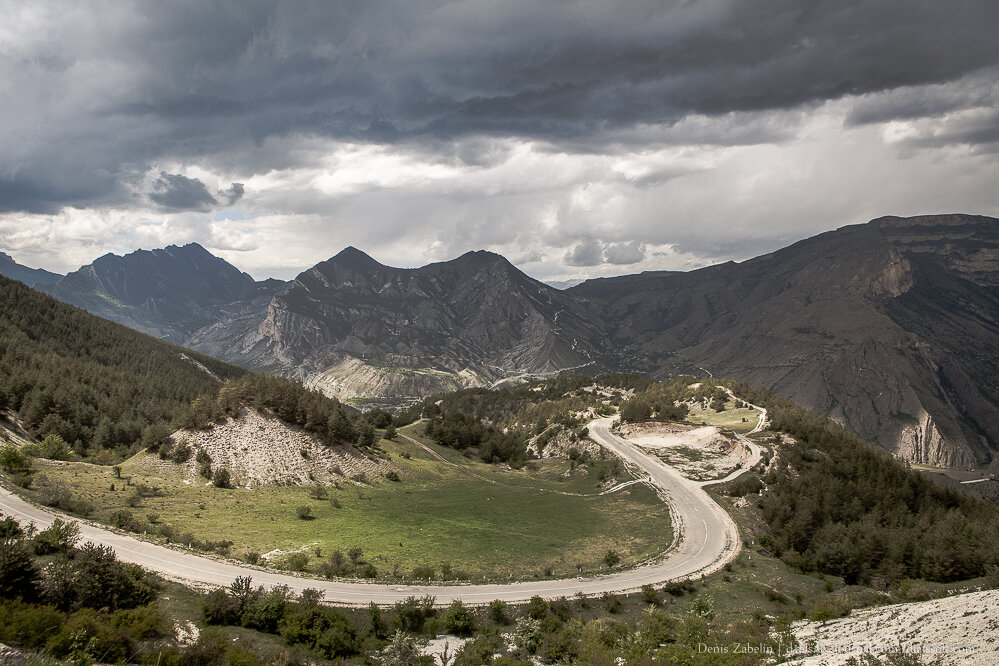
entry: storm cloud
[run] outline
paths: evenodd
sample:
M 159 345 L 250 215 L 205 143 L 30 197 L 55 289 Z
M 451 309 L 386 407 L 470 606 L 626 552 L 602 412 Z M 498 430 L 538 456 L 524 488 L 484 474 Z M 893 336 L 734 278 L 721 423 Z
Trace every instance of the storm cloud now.
M 240 206 L 229 218 L 186 219 L 182 226 L 209 239 L 257 234 L 256 248 L 283 223 L 288 235 L 322 232 L 332 254 L 340 240 L 364 235 L 355 223 L 385 232 L 424 225 L 421 259 L 480 246 L 517 247 L 535 230 L 553 245 L 543 256 L 570 266 L 630 265 L 661 256 L 642 248 L 667 245 L 678 251 L 731 256 L 685 226 L 653 225 L 654 206 L 665 206 L 661 219 L 690 220 L 698 204 L 682 185 L 698 184 L 705 215 L 740 209 L 739 198 L 757 198 L 737 189 L 707 191 L 747 150 L 756 153 L 765 188 L 775 156 L 766 146 L 792 150 L 807 171 L 840 154 L 835 136 L 877 138 L 884 166 L 922 151 L 969 150 L 981 156 L 996 153 L 999 5 L 989 0 L 958 0 L 952 3 L 716 0 L 701 2 L 449 2 L 418 0 L 382 2 L 190 2 L 108 2 L 4 3 L 0 84 L 0 242 L 17 242 L 7 228 L 23 216 L 53 216 L 71 209 L 133 212 L 162 227 L 158 214 L 200 214 Z M 764 234 L 750 226 L 734 234 L 736 244 L 767 246 L 842 222 L 857 211 L 842 210 L 797 231 L 790 220 Z M 592 182 L 607 190 L 598 216 L 582 191 Z M 965 209 L 988 213 L 996 199 L 975 190 Z M 908 211 L 920 197 L 915 196 L 876 214 Z M 139 242 L 117 232 L 108 243 Z M 809 156 L 797 153 L 808 141 L 815 145 Z

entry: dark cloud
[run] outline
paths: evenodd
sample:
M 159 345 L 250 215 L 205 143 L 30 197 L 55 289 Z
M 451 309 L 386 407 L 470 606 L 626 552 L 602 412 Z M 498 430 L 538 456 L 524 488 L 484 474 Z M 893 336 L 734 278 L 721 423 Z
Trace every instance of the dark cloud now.
M 162 208 L 174 210 L 196 210 L 205 211 L 209 210 L 218 203 L 215 197 L 211 195 L 204 183 L 198 179 L 191 179 L 179 174 L 168 174 L 162 171 L 159 177 L 152 183 L 153 190 L 149 195 L 150 200 Z
M 579 243 L 567 251 L 563 258 L 565 265 L 583 267 L 594 266 L 603 263 L 603 249 L 600 243 L 592 238 Z
M 240 200 L 245 193 L 245 189 L 243 183 L 232 183 L 228 189 L 219 191 L 216 198 L 221 205 L 226 206 L 231 206 Z
M 422 0 L 358 3 L 190 2 L 101 5 L 78 3 L 48 11 L 44 30 L 23 25 L 0 60 L 0 90 L 10 102 L 0 114 L 1 209 L 43 212 L 65 205 L 120 202 L 139 172 L 165 164 L 195 164 L 249 177 L 306 156 L 281 154 L 266 142 L 314 136 L 372 143 L 427 142 L 430 146 L 471 137 L 483 143 L 465 143 L 458 156 L 467 165 L 490 164 L 503 156 L 491 150 L 489 138 L 514 137 L 597 151 L 620 150 L 619 134 L 649 125 L 678 126 L 693 114 L 714 117 L 801 108 L 850 95 L 873 95 L 906 87 L 917 99 L 922 85 L 944 86 L 999 63 L 998 4 L 991 0 L 957 0 L 950 2 L 795 0 L 693 2 L 543 3 L 526 0 L 498 3 L 456 3 Z M 148 196 L 166 209 L 201 210 L 237 195 L 212 195 L 204 186 L 161 178 L 164 184 Z M 857 124 L 905 112 L 904 100 L 884 109 L 872 100 L 851 119 Z M 782 128 L 767 127 L 729 139 L 738 142 L 780 140 Z M 945 103 L 925 103 L 917 113 L 934 113 L 971 103 L 956 96 Z M 991 139 L 986 133 L 966 133 L 965 140 Z
M 218 191 L 217 196 L 211 194 L 202 180 L 189 178 L 179 174 L 169 174 L 162 171 L 159 176 L 152 184 L 152 190 L 148 195 L 150 200 L 162 209 L 181 211 L 207 211 L 219 205 L 228 206 L 238 201 L 244 195 L 244 186 L 240 183 L 233 183 L 229 189 Z
M 603 243 L 595 239 L 587 239 L 575 245 L 566 252 L 563 258 L 564 263 L 569 266 L 588 267 L 602 264 L 621 265 L 627 265 L 639 263 L 645 258 L 645 246 L 637 241 Z

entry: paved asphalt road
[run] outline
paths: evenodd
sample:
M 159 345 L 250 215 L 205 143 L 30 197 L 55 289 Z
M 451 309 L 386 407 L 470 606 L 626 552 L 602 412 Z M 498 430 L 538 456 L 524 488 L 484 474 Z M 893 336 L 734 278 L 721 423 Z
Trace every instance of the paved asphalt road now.
M 391 604 L 411 596 L 433 595 L 439 605 L 458 599 L 473 605 L 486 604 L 495 599 L 521 603 L 536 595 L 548 598 L 632 591 L 646 584 L 657 584 L 718 570 L 737 554 L 741 544 L 736 526 L 727 513 L 704 492 L 701 483 L 688 480 L 660 461 L 644 453 L 611 432 L 612 418 L 603 418 L 590 423 L 590 435 L 601 444 L 644 470 L 669 498 L 673 508 L 674 527 L 681 530 L 681 541 L 660 561 L 628 570 L 597 577 L 496 584 L 446 585 L 394 585 L 309 579 L 225 562 L 154 544 L 89 524 L 80 523 L 82 539 L 111 546 L 121 560 L 135 563 L 172 579 L 214 586 L 228 586 L 237 576 L 251 576 L 255 585 L 273 586 L 286 585 L 295 593 L 310 588 L 322 590 L 327 601 L 346 605 Z M 40 527 L 47 527 L 57 515 L 26 502 L 0 487 L 0 510 L 25 523 L 33 522 Z

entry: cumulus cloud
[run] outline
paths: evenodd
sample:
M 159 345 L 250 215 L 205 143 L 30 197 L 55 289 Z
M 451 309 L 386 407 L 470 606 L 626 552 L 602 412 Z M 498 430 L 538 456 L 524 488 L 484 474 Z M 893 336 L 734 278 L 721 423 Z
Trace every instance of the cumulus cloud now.
M 627 265 L 639 263 L 645 258 L 645 249 L 642 243 L 638 241 L 629 241 L 631 242 L 615 243 L 608 244 L 604 249 L 604 262 L 616 265 Z

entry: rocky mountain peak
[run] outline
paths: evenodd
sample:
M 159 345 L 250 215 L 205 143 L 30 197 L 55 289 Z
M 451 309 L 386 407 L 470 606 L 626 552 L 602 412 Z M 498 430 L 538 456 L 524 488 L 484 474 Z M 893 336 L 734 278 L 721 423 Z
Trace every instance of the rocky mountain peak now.
M 364 252 L 352 246 L 347 246 L 337 254 L 326 262 L 360 273 L 370 272 L 386 268 L 386 266 L 380 263 Z

